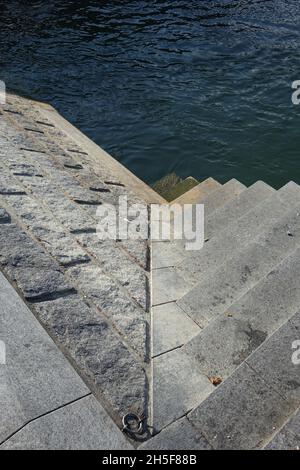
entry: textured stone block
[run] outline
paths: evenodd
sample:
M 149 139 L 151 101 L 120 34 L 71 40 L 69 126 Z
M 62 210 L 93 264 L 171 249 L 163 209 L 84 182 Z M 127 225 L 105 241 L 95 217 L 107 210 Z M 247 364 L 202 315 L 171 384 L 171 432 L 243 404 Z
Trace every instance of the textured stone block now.
M 77 235 L 83 247 L 97 259 L 97 262 L 103 270 L 111 275 L 127 290 L 131 297 L 137 301 L 145 311 L 148 307 L 148 279 L 144 270 L 118 245 L 121 245 L 113 240 L 100 240 L 97 234 L 85 234 L 83 235 Z
M 6 198 L 7 205 L 13 208 L 17 217 L 21 219 L 24 224 L 30 229 L 32 233 L 41 243 L 48 252 L 62 265 L 69 265 L 86 262 L 91 259 L 87 254 L 54 218 L 51 212 L 38 203 L 32 198 L 28 196 L 21 198 L 17 196 L 10 196 Z
M 122 339 L 113 329 L 102 314 L 95 309 L 89 307 L 78 294 L 48 302 L 37 303 L 34 307 L 39 319 L 46 328 L 57 339 L 76 366 L 81 375 L 89 382 L 97 394 L 102 395 L 113 408 L 121 416 L 129 411 L 147 414 L 146 405 L 147 384 L 145 372 L 142 366 L 127 348 Z
M 25 297 L 29 300 L 37 300 L 44 296 L 50 296 L 56 293 L 64 293 L 72 291 L 73 287 L 66 281 L 57 264 L 15 224 L 10 224 L 6 225 L 1 225 L 0 236 L 0 263 L 10 278 L 15 281 Z
M 0 224 L 9 223 L 11 219 L 10 220 L 10 216 L 6 211 L 6 210 L 0 207 Z
M 148 353 L 147 348 L 147 316 L 143 310 L 139 307 L 134 302 L 113 279 L 106 275 L 98 266 L 91 264 L 92 265 L 80 266 L 69 269 L 68 272 L 72 279 L 81 291 L 104 313 L 115 326 L 118 331 L 123 335 L 125 339 L 142 357 L 146 357 Z

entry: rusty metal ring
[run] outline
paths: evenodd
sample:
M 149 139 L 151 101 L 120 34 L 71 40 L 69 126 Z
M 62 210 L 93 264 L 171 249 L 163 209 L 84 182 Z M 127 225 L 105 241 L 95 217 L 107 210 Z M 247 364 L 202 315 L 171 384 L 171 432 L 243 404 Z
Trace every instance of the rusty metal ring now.
M 142 419 L 136 414 L 131 412 L 129 413 L 128 413 L 122 418 L 123 432 L 127 432 L 130 434 L 142 434 L 143 430 L 143 419 Z M 129 421 L 133 421 L 138 425 L 137 429 L 132 428 Z

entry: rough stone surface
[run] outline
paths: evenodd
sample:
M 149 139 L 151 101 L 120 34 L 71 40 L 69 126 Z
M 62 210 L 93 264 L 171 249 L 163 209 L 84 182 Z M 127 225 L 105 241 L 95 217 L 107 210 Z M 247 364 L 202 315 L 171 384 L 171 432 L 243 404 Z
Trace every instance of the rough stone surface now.
M 156 200 L 155 193 L 87 139 L 79 137 L 80 145 L 75 137 L 78 133 L 52 110 L 48 115 L 45 107 L 21 98 L 9 96 L 9 109 L 0 115 L 0 207 L 6 210 L 0 214 L 0 264 L 5 273 L 30 303 L 37 316 L 99 398 L 104 401 L 116 418 L 131 409 L 147 416 L 148 400 L 148 366 L 146 362 L 150 352 L 148 333 L 150 320 L 148 278 L 149 263 L 148 240 L 115 241 L 101 244 L 96 240 L 97 210 L 103 203 L 118 204 L 119 195 L 127 196 L 128 204 L 143 202 L 135 192 Z M 87 270 L 75 269 L 87 266 Z M 60 119 L 58 129 L 56 118 Z
M 62 265 L 70 265 L 80 263 L 88 262 L 90 258 L 79 245 L 53 217 L 53 215 L 44 207 L 36 202 L 29 196 L 23 197 L 11 196 L 6 199 L 7 206 L 14 210 L 17 217 L 21 219 L 25 226 L 31 230 L 33 234 L 57 261 Z
M 10 222 L 10 218 L 9 214 L 5 211 L 6 210 L 0 207 L 0 224 L 2 224 Z
M 72 291 L 73 287 L 66 281 L 58 265 L 15 224 L 3 225 L 0 232 L 0 263 L 5 271 L 12 280 L 16 282 L 26 299 L 31 300 L 35 300 L 45 296 L 50 296 L 59 293 L 63 293 Z
M 46 415 L 30 423 L 24 428 L 0 446 L 0 450 L 134 450 L 124 435 L 117 427 L 94 397 L 86 397 L 78 401 L 63 408 Z
M 0 443 L 29 421 L 41 415 L 89 393 L 89 391 L 47 334 L 36 320 L 30 311 L 1 273 L 0 274 L 0 337 L 6 347 L 6 364 L 0 364 L 0 405 L 1 411 L 0 434 Z
M 90 384 L 95 393 L 104 397 L 106 401 L 111 403 L 115 411 L 121 415 L 133 410 L 139 414 L 146 413 L 146 400 L 147 378 L 142 366 L 109 325 L 105 318 L 97 311 L 86 304 L 78 294 L 48 302 L 39 303 L 35 305 L 35 309 L 41 322 L 53 336 L 57 339 L 76 366 L 79 372 Z
M 184 417 L 170 425 L 150 440 L 143 444 L 138 448 L 141 450 L 210 450 L 211 447 L 203 435 L 191 425 L 187 418 Z
M 139 304 L 144 310 L 148 310 L 148 279 L 145 272 L 122 248 L 113 241 L 109 240 L 100 240 L 97 234 L 85 234 L 78 237 L 83 247 L 92 255 L 96 258 L 98 263 L 105 272 L 108 273 L 117 279 L 120 283 Z
M 140 355 L 144 358 L 147 356 L 147 322 L 145 312 L 133 302 L 131 298 L 124 292 L 114 280 L 102 272 L 98 266 L 92 264 L 85 266 L 79 266 L 68 270 L 69 275 L 74 282 L 93 302 L 107 316 L 117 329 Z

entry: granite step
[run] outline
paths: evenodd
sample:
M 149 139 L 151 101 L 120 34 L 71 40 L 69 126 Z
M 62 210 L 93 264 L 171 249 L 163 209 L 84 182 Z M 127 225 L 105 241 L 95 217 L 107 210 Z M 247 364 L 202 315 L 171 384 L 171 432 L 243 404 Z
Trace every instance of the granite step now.
M 205 214 L 205 239 L 211 239 L 214 233 L 218 236 L 231 224 L 234 224 L 238 218 L 242 217 L 256 206 L 263 203 L 267 198 L 276 193 L 274 189 L 260 181 L 246 189 L 242 193 L 232 200 L 227 202 L 225 205 L 213 212 L 207 218 Z M 154 242 L 152 248 L 152 264 L 153 268 L 158 268 L 176 266 L 186 259 L 193 258 L 194 254 L 185 250 L 185 242 L 181 240 L 169 243 L 161 242 Z
M 274 436 L 273 436 L 271 440 L 265 447 L 266 450 L 300 450 L 300 407 L 295 414 L 290 417 L 284 427 Z
M 186 416 L 189 422 L 202 434 L 214 449 L 257 449 L 264 448 L 287 421 L 299 408 L 300 402 L 299 369 L 292 361 L 292 343 L 299 338 L 300 316 L 299 311 L 269 338 L 255 351 L 207 398 L 195 409 Z M 292 429 L 298 429 L 299 435 L 299 420 L 297 416 L 292 422 Z M 298 250 L 296 257 L 299 277 L 300 257 L 300 251 Z M 294 442 L 300 443 L 296 433 Z
M 224 313 L 202 330 L 196 330 L 196 325 L 187 322 L 188 318 L 174 302 L 153 309 L 153 317 L 155 337 L 153 341 L 153 354 L 157 354 L 153 359 L 153 426 L 156 432 L 166 428 L 203 401 L 213 393 L 216 385 L 227 380 L 244 361 L 290 319 L 295 315 L 299 308 L 300 300 L 299 286 L 300 274 L 300 249 L 298 248 L 272 272 Z M 172 314 L 181 332 L 172 334 L 172 324 L 169 318 Z M 159 327 L 167 329 L 169 333 L 168 341 L 162 331 L 157 331 Z M 270 352 L 267 360 L 273 360 Z M 185 339 L 187 344 L 181 346 Z M 292 352 L 290 347 L 290 357 Z
M 299 282 L 300 278 L 300 249 L 298 248 L 260 282 L 234 303 L 228 309 L 213 320 L 191 340 L 184 345 L 183 349 L 187 355 L 196 361 L 202 373 L 208 376 L 217 376 L 223 381 L 254 351 L 299 310 L 300 300 Z M 291 345 L 289 349 L 292 355 Z
M 227 202 L 232 200 L 236 197 L 240 195 L 247 187 L 235 179 L 232 179 L 226 183 L 222 186 L 218 188 L 210 194 L 203 199 L 196 199 L 194 203 L 199 203 L 204 204 L 205 208 L 205 212 L 206 216 L 221 207 Z
M 184 259 L 176 268 L 177 275 L 184 279 L 188 285 L 194 286 L 199 284 L 213 274 L 223 264 L 233 258 L 234 254 L 243 249 L 250 243 L 270 228 L 293 207 L 300 203 L 300 187 L 296 184 L 291 182 L 286 185 L 276 192 L 272 192 L 269 197 L 246 213 L 235 222 L 227 226 L 224 230 L 217 233 L 212 239 L 205 243 L 204 247 L 199 251 L 191 253 L 187 253 Z
M 178 305 L 202 328 L 219 315 L 226 311 L 231 305 L 253 287 L 294 251 L 300 244 L 300 204 L 287 214 L 281 217 L 270 227 L 253 241 L 240 249 L 225 263 L 218 268 L 213 274 L 193 288 L 178 301 Z
M 171 204 L 175 203 L 182 204 L 191 204 L 196 203 L 202 200 L 219 188 L 221 188 L 221 184 L 212 178 L 208 178 L 203 181 L 172 201 Z
M 258 181 L 244 191 L 231 201 L 230 201 L 207 217 L 205 221 L 205 237 L 210 239 L 215 235 L 217 235 L 227 227 L 243 216 L 255 207 L 261 204 L 269 197 L 276 192 L 272 187 L 261 181 Z
M 152 257 L 152 305 L 158 305 L 176 300 L 183 296 L 185 292 L 189 291 L 191 284 L 187 282 L 176 272 L 174 267 L 163 266 L 169 263 L 170 258 L 178 255 L 177 261 L 182 260 L 182 254 L 185 255 L 184 240 L 172 241 L 174 242 L 162 241 L 152 241 L 151 245 Z M 227 201 L 232 200 L 244 191 L 246 187 L 233 178 L 223 186 L 212 193 L 199 202 L 205 206 L 205 214 L 210 214 L 226 203 Z

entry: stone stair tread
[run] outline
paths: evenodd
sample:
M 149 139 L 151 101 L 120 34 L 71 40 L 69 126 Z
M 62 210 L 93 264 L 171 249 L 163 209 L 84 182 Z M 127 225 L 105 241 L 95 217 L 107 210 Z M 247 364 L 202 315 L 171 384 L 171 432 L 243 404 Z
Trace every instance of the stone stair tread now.
M 300 324 L 300 314 L 296 313 L 291 319 L 282 326 L 241 364 L 215 391 L 187 416 L 191 423 L 203 433 L 214 449 L 251 449 L 264 447 L 273 435 L 280 430 L 288 418 L 299 408 L 300 396 L 298 382 L 299 374 L 291 359 L 291 344 L 298 335 Z M 294 428 L 299 429 L 298 419 Z
M 269 450 L 300 450 L 300 407 L 288 420 L 284 427 L 278 432 L 264 448 L 264 449 Z
M 98 220 L 96 216 L 97 207 L 104 203 L 117 204 L 119 195 L 126 195 L 129 203 L 167 202 L 61 117 L 54 109 L 23 99 L 9 96 L 10 106 L 13 113 L 0 112 L 0 268 L 28 302 L 32 311 L 87 382 L 115 419 L 120 420 L 129 409 L 148 415 L 147 363 L 149 354 L 147 336 L 150 317 L 148 299 L 148 244 L 133 241 L 128 244 L 113 240 L 105 242 L 97 238 L 95 231 Z M 128 293 L 132 286 L 136 294 Z M 143 194 L 146 200 L 138 197 Z M 121 377 L 122 385 L 117 383 Z
M 235 222 L 227 226 L 205 244 L 202 250 L 191 253 L 186 253 L 184 258 L 176 265 L 176 269 L 179 275 L 190 283 L 196 285 L 204 280 L 214 272 L 224 263 L 230 260 L 236 252 L 244 248 L 262 233 L 267 230 L 297 204 L 300 204 L 300 187 L 292 182 L 286 185 L 276 192 L 271 193 L 269 197 L 260 204 L 256 206 Z
M 196 361 L 192 360 L 179 348 L 161 355 L 154 358 L 152 364 L 153 374 L 152 423 L 155 433 L 183 416 L 189 411 L 194 408 L 214 390 L 214 387 L 206 376 L 198 369 Z
M 215 375 L 225 379 L 255 350 L 298 311 L 300 303 L 299 281 L 300 277 L 300 250 L 298 249 L 287 258 L 271 273 L 232 305 L 226 311 L 211 322 L 183 347 L 184 351 L 196 360 L 202 372 L 209 376 Z M 288 350 L 291 358 L 292 351 L 290 346 Z
M 164 199 L 70 124 L 49 106 L 9 95 L 7 104 L 0 112 L 0 268 L 23 297 L 34 314 L 33 320 L 40 322 L 95 394 L 76 402 L 93 402 L 89 413 L 98 407 L 96 396 L 105 406 L 100 421 L 104 423 L 108 411 L 119 426 L 124 414 L 131 410 L 146 417 L 145 426 L 159 434 L 139 448 L 144 449 L 180 449 L 299 448 L 299 371 L 292 361 L 292 342 L 299 339 L 300 323 L 299 305 L 300 251 L 300 187 L 292 181 L 277 192 L 261 180 L 248 187 L 233 179 L 222 185 L 211 177 L 199 182 L 188 176 L 176 189 L 185 192 L 171 202 L 180 204 L 204 203 L 206 243 L 200 251 L 186 252 L 184 240 L 151 243 L 150 254 L 148 240 L 138 243 L 133 240 L 102 243 L 95 234 L 97 206 L 106 203 L 117 205 L 119 196 L 126 195 L 129 203 L 168 203 Z M 75 428 L 79 429 L 82 412 L 75 403 L 38 420 L 26 426 L 4 444 L 3 448 L 24 448 L 41 444 L 44 449 L 50 446 L 47 425 L 65 430 L 68 436 L 52 440 L 55 447 L 80 447 L 88 441 L 72 434 L 73 413 Z M 124 448 L 131 447 L 113 425 L 112 439 L 115 435 Z M 101 445 L 109 445 L 106 437 L 97 426 Z M 151 300 L 149 296 L 149 265 L 151 261 Z M 21 335 L 16 318 L 14 334 Z M 3 430 L 10 433 L 9 418 Z M 4 413 L 9 417 L 12 410 L 11 405 Z M 94 449 L 97 445 L 94 439 L 89 445 Z
M 181 180 L 172 187 L 166 191 L 163 195 L 164 197 L 167 201 L 171 201 L 177 199 L 181 197 L 186 193 L 190 191 L 199 184 L 199 181 L 194 178 L 190 176 L 186 178 L 182 180 Z
M 292 209 L 289 213 L 279 219 L 266 231 L 245 247 L 237 251 L 227 262 L 222 265 L 209 277 L 196 286 L 178 301 L 178 305 L 202 327 L 206 326 L 216 316 L 224 312 L 239 298 L 255 285 L 294 251 L 300 245 L 300 203 L 297 208 Z
M 194 202 L 204 204 L 205 212 L 206 217 L 221 207 L 229 201 L 232 200 L 240 194 L 246 189 L 246 186 L 241 183 L 235 179 L 232 179 L 226 183 L 222 186 L 218 188 L 206 197 L 203 199 Z
M 259 181 L 244 191 L 234 199 L 227 202 L 226 204 L 215 211 L 209 216 L 205 218 L 205 237 L 211 238 L 214 233 L 218 234 L 224 232 L 227 226 L 235 223 L 238 218 L 243 216 L 257 205 L 262 204 L 262 202 L 276 192 L 274 189 L 264 183 Z M 156 241 L 152 243 L 152 265 L 153 269 L 165 267 L 177 266 L 187 258 L 189 259 L 194 257 L 194 253 L 187 252 L 185 248 L 185 242 L 181 240 L 176 240 L 169 243 Z
M 139 450 L 208 450 L 212 449 L 210 445 L 202 434 L 192 426 L 186 417 L 183 417 L 165 428 L 158 434 L 139 447 Z
M 228 226 L 244 215 L 255 207 L 260 204 L 275 192 L 274 188 L 259 180 L 244 191 L 231 201 L 227 202 L 225 205 L 218 209 L 212 214 L 205 219 L 205 237 L 210 238 L 222 231 Z
M 222 186 L 214 179 L 210 177 L 200 183 L 184 193 L 172 201 L 171 203 L 188 204 L 198 203 L 205 198 L 211 193 Z

